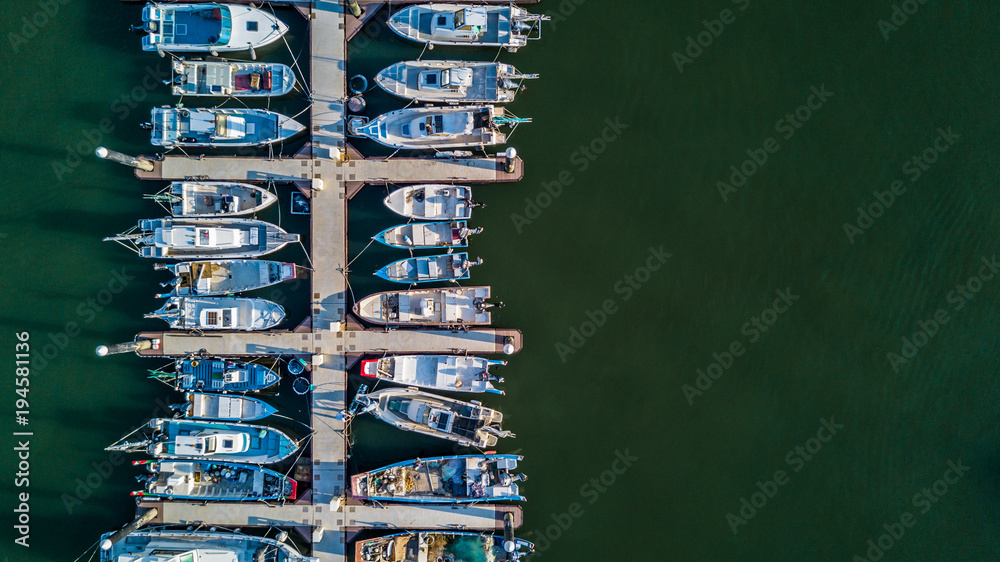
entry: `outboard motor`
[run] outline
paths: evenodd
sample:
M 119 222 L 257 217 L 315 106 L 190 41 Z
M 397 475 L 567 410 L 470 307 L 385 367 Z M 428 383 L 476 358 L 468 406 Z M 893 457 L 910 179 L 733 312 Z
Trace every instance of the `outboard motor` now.
M 146 131 L 152 131 L 154 127 L 152 123 L 148 122 L 144 122 L 139 125 L 141 129 L 145 130 Z

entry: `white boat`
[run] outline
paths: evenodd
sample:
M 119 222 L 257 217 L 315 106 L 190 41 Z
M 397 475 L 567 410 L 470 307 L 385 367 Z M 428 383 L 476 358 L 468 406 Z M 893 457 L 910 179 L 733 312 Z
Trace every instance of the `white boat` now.
M 377 271 L 375 275 L 389 281 L 401 283 L 419 283 L 441 281 L 456 281 L 469 278 L 469 271 L 472 266 L 483 264 L 481 258 L 474 262 L 469 262 L 467 253 L 457 253 L 415 258 L 404 259 L 389 264 Z
M 389 26 L 396 33 L 405 38 L 425 44 L 492 47 L 505 47 L 512 53 L 532 40 L 541 38 L 540 22 L 548 20 L 549 16 L 532 14 L 514 4 L 473 6 L 453 3 L 414 4 L 401 9 L 390 17 Z
M 262 221 L 238 218 L 206 219 L 164 219 L 141 219 L 137 226 L 129 231 L 104 240 L 131 244 L 141 257 L 152 258 L 165 258 L 182 260 L 224 258 L 246 258 L 255 257 L 278 251 L 290 243 L 299 242 L 299 235 L 287 233 L 279 227 Z
M 154 269 L 170 271 L 176 277 L 161 285 L 172 287 L 171 292 L 157 295 L 160 299 L 172 296 L 216 296 L 253 290 L 270 286 L 285 281 L 305 276 L 305 269 L 294 264 L 285 262 L 247 259 L 243 260 L 199 261 L 180 262 L 173 264 L 155 264 Z
M 256 331 L 269 329 L 281 323 L 285 317 L 285 311 L 279 304 L 259 298 L 225 297 L 170 297 L 160 309 L 144 316 L 148 318 L 158 318 L 167 322 L 172 329 L 187 330 L 223 330 Z
M 514 126 L 531 120 L 508 116 L 502 106 L 485 105 L 450 107 L 412 107 L 389 112 L 372 119 L 360 115 L 348 118 L 348 131 L 351 135 L 369 139 L 386 146 L 401 149 L 440 149 L 489 146 L 506 142 L 507 135 L 499 130 L 502 125 Z
M 296 81 L 294 73 L 290 67 L 285 64 L 262 62 L 183 60 L 179 59 L 173 62 L 172 69 L 173 75 L 170 84 L 174 95 L 182 96 L 235 97 L 278 97 L 288 94 L 294 87 Z
M 169 3 L 147 3 L 142 12 L 142 26 L 136 29 L 146 32 L 142 40 L 143 51 L 196 52 L 222 52 L 245 51 L 259 48 L 279 40 L 288 30 L 288 26 L 271 14 L 255 7 L 244 5 L 216 3 L 177 4 Z
M 388 228 L 377 234 L 373 239 L 390 247 L 418 249 L 467 247 L 467 236 L 480 233 L 483 228 L 468 229 L 466 221 L 446 221 L 442 222 L 427 222 L 409 223 Z
M 368 322 L 385 325 L 433 326 L 465 326 L 488 325 L 491 321 L 490 307 L 503 305 L 500 303 L 494 304 L 486 302 L 490 297 L 490 287 L 452 287 L 436 289 L 417 289 L 406 291 L 394 291 L 377 293 L 361 299 L 354 307 L 355 313 Z
M 475 532 L 447 530 L 449 531 L 407 531 L 386 536 L 359 540 L 355 545 L 354 562 L 515 562 L 534 552 L 534 544 L 526 540 L 514 537 L 512 529 L 509 537 Z
M 278 411 L 274 407 L 258 399 L 238 395 L 195 393 L 187 393 L 185 402 L 175 407 L 183 416 L 189 419 L 208 419 L 230 421 L 255 421 L 269 416 Z
M 456 220 L 467 219 L 471 217 L 472 208 L 482 205 L 473 201 L 470 187 L 438 184 L 421 184 L 399 188 L 390 193 L 384 200 L 386 207 L 396 213 L 405 217 L 421 220 Z
M 490 367 L 496 365 L 506 365 L 505 361 L 493 360 L 472 356 L 444 355 L 390 355 L 382 358 L 362 361 L 361 375 L 403 385 L 443 391 L 480 393 L 485 392 L 505 394 L 493 386 L 492 382 L 503 382 L 502 378 L 492 376 L 489 372 Z
M 500 412 L 483 406 L 478 401 L 464 402 L 409 388 L 387 388 L 370 393 L 363 383 L 348 410 L 339 416 L 346 419 L 360 413 L 371 413 L 381 420 L 402 430 L 415 432 L 456 442 L 461 445 L 473 447 L 490 447 L 496 444 L 498 437 L 515 437 L 511 432 L 502 430 L 500 426 L 503 416 Z
M 244 108 L 223 109 L 219 108 L 177 108 L 167 106 L 152 109 L 151 121 L 142 127 L 151 130 L 151 145 L 167 147 L 206 147 L 210 148 L 263 146 L 286 140 L 303 132 L 305 127 L 289 117 L 268 110 Z
M 149 529 L 132 532 L 116 542 L 117 534 L 108 533 L 102 536 L 100 562 L 244 562 L 269 561 L 292 562 L 319 562 L 319 559 L 300 554 L 293 545 L 270 538 L 262 538 L 240 532 Z
M 496 62 L 450 61 L 427 60 L 399 62 L 384 69 L 376 75 L 375 81 L 385 91 L 399 97 L 423 102 L 456 103 L 505 103 L 513 101 L 516 93 L 524 88 L 520 81 L 537 78 L 538 74 L 522 74 L 512 65 Z
M 245 183 L 227 182 L 204 182 L 176 181 L 160 192 L 146 197 L 160 203 L 175 217 L 197 218 L 237 216 L 259 212 L 278 201 L 277 195 L 257 186 Z

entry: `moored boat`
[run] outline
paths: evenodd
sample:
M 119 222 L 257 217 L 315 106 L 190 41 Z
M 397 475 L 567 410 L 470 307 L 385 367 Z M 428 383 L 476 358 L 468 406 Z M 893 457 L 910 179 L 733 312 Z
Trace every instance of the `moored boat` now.
M 262 260 L 221 260 L 217 261 L 202 261 L 180 262 L 172 264 L 155 264 L 154 269 L 171 271 L 175 277 L 162 285 L 172 287 L 171 292 L 157 295 L 162 298 L 173 296 L 215 296 L 235 293 L 263 288 L 285 281 L 305 276 L 305 269 L 291 263 Z
M 291 68 L 286 65 L 278 63 L 239 61 L 210 61 L 177 59 L 173 63 L 172 68 L 173 76 L 170 84 L 174 95 L 182 96 L 241 97 L 278 97 L 288 94 L 295 85 L 295 76 Z
M 175 500 L 218 501 L 249 501 L 294 499 L 296 495 L 297 481 L 267 468 L 243 464 L 209 461 L 175 460 L 133 461 L 132 465 L 145 467 L 151 474 L 137 479 L 144 484 L 144 490 L 132 492 L 131 496 Z
M 142 26 L 135 28 L 146 33 L 141 42 L 144 51 L 211 52 L 223 52 L 244 51 L 262 47 L 278 40 L 288 31 L 288 26 L 271 14 L 253 6 L 218 3 L 206 3 L 186 4 L 148 3 L 142 11 Z
M 142 429 L 146 431 L 145 438 L 134 441 L 120 441 L 106 449 L 130 452 L 144 451 L 157 458 L 170 459 L 201 459 L 254 464 L 268 464 L 280 462 L 293 454 L 300 445 L 278 429 L 257 425 L 181 419 L 156 418 L 149 421 Z
M 148 318 L 158 318 L 167 322 L 171 328 L 185 330 L 223 330 L 256 331 L 269 329 L 279 324 L 284 320 L 285 312 L 282 306 L 266 299 L 234 297 L 170 297 L 160 309 L 144 316 Z
M 401 37 L 425 44 L 491 47 L 505 47 L 510 53 L 526 45 L 528 41 L 541 38 L 540 22 L 548 20 L 549 16 L 532 14 L 513 4 L 472 6 L 454 3 L 431 3 L 406 6 L 389 17 L 389 27 Z
M 270 416 L 276 412 L 276 408 L 258 399 L 237 395 L 196 393 L 186 393 L 186 402 L 173 407 L 184 417 L 188 419 L 207 419 L 227 421 L 254 421 Z
M 252 219 L 237 218 L 183 219 L 141 219 L 137 226 L 126 232 L 117 236 L 105 238 L 105 241 L 117 241 L 130 244 L 141 257 L 152 258 L 164 258 L 182 260 L 244 258 L 257 257 L 278 251 L 290 243 L 299 242 L 299 234 L 289 234 L 276 225 Z
M 467 219 L 471 217 L 472 208 L 483 205 L 472 201 L 471 187 L 440 184 L 419 184 L 399 188 L 391 192 L 384 200 L 386 207 L 398 214 L 406 217 L 424 220 L 450 220 Z
M 277 384 L 280 378 L 277 372 L 261 364 L 218 359 L 200 358 L 178 359 L 174 364 L 174 372 L 151 371 L 152 378 L 169 381 L 178 391 L 221 392 L 258 392 Z
M 375 273 L 375 275 L 389 281 L 401 283 L 419 283 L 441 281 L 455 281 L 469 278 L 469 269 L 473 266 L 482 264 L 482 259 L 470 263 L 467 253 L 458 253 L 426 257 L 410 258 L 390 263 Z
M 269 110 L 245 108 L 184 108 L 161 107 L 152 109 L 150 122 L 143 127 L 151 131 L 151 145 L 166 147 L 204 147 L 211 148 L 264 146 L 286 140 L 303 132 L 306 127 L 289 117 Z
M 487 392 L 503 394 L 501 390 L 495 388 L 492 382 L 503 382 L 502 378 L 489 374 L 489 367 L 497 365 L 506 365 L 505 361 L 493 360 L 472 356 L 444 355 L 390 355 L 381 358 L 362 361 L 361 375 L 403 385 L 452 392 L 469 392 L 476 393 Z
M 209 561 L 222 560 L 243 562 L 258 561 L 303 562 L 320 562 L 317 558 L 302 555 L 290 544 L 273 539 L 257 537 L 240 532 L 148 529 L 133 531 L 123 540 L 112 542 L 118 534 L 109 533 L 102 535 L 100 562 L 166 562 Z
M 384 69 L 376 75 L 375 81 L 384 90 L 399 97 L 424 102 L 453 103 L 504 103 L 513 101 L 516 93 L 524 88 L 520 81 L 537 78 L 538 74 L 522 74 L 512 65 L 496 62 L 423 60 L 399 62 Z
M 383 145 L 399 149 L 440 149 L 489 146 L 506 142 L 507 136 L 499 127 L 506 125 L 513 127 L 531 120 L 509 116 L 501 106 L 487 105 L 471 105 L 467 106 L 414 107 L 389 112 L 372 119 L 360 115 L 348 118 L 348 131 L 351 135 L 372 140 Z
M 444 222 L 409 223 L 388 228 L 377 234 L 373 239 L 390 247 L 420 249 L 448 247 L 466 247 L 468 236 L 480 233 L 483 228 L 469 229 L 465 221 L 448 221 Z
M 461 503 L 487 501 L 525 501 L 524 497 L 520 494 L 517 482 L 527 479 L 524 475 L 513 473 L 522 457 L 517 455 L 500 455 L 488 453 L 476 455 L 456 455 L 404 461 L 351 476 L 351 496 L 357 500 L 426 503 Z
M 355 546 L 355 561 L 360 562 L 426 562 L 435 561 L 474 562 L 515 561 L 533 552 L 535 546 L 527 540 L 512 537 L 509 541 L 502 536 L 489 535 L 472 532 L 440 531 L 423 531 L 419 532 L 406 532 L 377 538 L 358 541 Z
M 488 325 L 491 321 L 490 307 L 503 305 L 500 303 L 489 303 L 490 287 L 456 287 L 429 289 L 417 289 L 406 291 L 392 291 L 373 294 L 360 300 L 354 307 L 355 313 L 366 321 L 378 324 L 426 326 L 463 326 Z
M 478 401 L 464 402 L 409 388 L 388 388 L 369 393 L 367 385 L 362 385 L 348 410 L 339 417 L 347 418 L 360 413 L 371 413 L 381 420 L 399 429 L 448 440 L 470 447 L 489 447 L 495 445 L 499 437 L 514 437 L 513 433 L 504 430 L 500 427 L 503 417 L 502 413 L 481 405 Z
M 173 182 L 161 192 L 146 197 L 160 203 L 175 217 L 197 218 L 237 216 L 259 212 L 277 202 L 278 198 L 275 194 L 253 185 L 233 182 L 200 182 L 181 181 Z

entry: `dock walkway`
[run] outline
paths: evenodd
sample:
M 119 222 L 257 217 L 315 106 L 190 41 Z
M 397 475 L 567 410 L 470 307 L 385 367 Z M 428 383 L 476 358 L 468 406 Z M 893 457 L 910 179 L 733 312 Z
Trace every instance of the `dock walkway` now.
M 346 142 L 345 102 L 347 95 L 347 34 L 359 28 L 340 0 L 315 0 L 310 4 L 300 1 L 275 3 L 294 6 L 310 19 L 310 90 L 312 98 L 309 144 L 294 157 L 266 158 L 168 155 L 155 162 L 152 172 L 136 171 L 140 180 L 177 180 L 190 179 L 294 182 L 311 196 L 312 285 L 310 323 L 294 331 L 210 333 L 146 332 L 138 337 L 161 341 L 158 349 L 139 352 L 145 356 L 182 356 L 198 353 L 229 357 L 258 355 L 309 356 L 312 381 L 311 487 L 308 498 L 286 505 L 167 502 L 143 502 L 139 508 L 158 507 L 157 523 L 311 528 L 313 555 L 323 562 L 340 562 L 347 559 L 347 542 L 362 528 L 495 530 L 502 528 L 503 515 L 512 512 L 516 526 L 521 525 L 521 507 L 480 504 L 462 507 L 405 505 L 367 506 L 346 498 L 348 445 L 344 439 L 344 424 L 334 417 L 347 406 L 347 370 L 364 354 L 411 353 L 501 353 L 506 343 L 521 349 L 521 334 L 518 330 L 478 329 L 461 332 L 444 330 L 364 329 L 348 313 L 347 282 L 344 271 L 347 262 L 347 202 L 364 184 L 421 183 L 476 183 L 516 181 L 523 176 L 523 163 L 517 159 L 512 174 L 505 171 L 503 157 L 459 158 L 364 158 Z M 366 10 L 380 10 L 382 2 L 361 1 Z M 476 0 L 506 4 L 508 0 Z

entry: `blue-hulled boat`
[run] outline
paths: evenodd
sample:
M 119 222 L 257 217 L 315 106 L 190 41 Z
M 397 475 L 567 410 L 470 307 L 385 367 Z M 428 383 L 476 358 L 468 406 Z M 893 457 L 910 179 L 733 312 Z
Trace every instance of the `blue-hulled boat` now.
M 128 442 L 126 438 L 111 446 L 107 450 L 134 452 L 146 452 L 152 456 L 163 459 L 203 459 L 215 461 L 260 464 L 277 463 L 291 456 L 299 447 L 299 443 L 277 429 L 257 425 L 177 419 L 157 418 L 149 421 L 145 427 L 146 435 L 144 439 Z
M 221 359 L 183 359 L 175 362 L 173 373 L 158 371 L 151 371 L 153 378 L 164 379 L 171 379 L 176 390 L 183 391 L 194 390 L 216 392 L 258 392 L 274 385 L 279 381 L 279 375 L 273 370 L 261 364 L 240 362 Z
M 519 493 L 517 482 L 527 479 L 524 475 L 511 473 L 523 457 L 516 455 L 499 455 L 487 453 L 479 455 L 456 455 L 404 461 L 352 476 L 351 483 L 352 498 L 364 500 L 424 503 L 462 503 L 486 501 L 525 501 L 524 497 Z
M 468 236 L 480 233 L 483 228 L 468 229 L 466 221 L 441 221 L 443 222 L 409 223 L 388 228 L 377 234 L 373 239 L 381 243 L 391 247 L 415 249 L 423 249 L 447 247 L 466 247 Z
M 387 265 L 374 274 L 389 281 L 401 283 L 419 283 L 439 281 L 455 281 L 469 278 L 469 270 L 471 266 L 482 264 L 482 259 L 473 262 L 469 262 L 467 253 L 459 253 L 404 259 Z
M 144 489 L 130 493 L 136 497 L 207 501 L 245 501 L 295 499 L 297 487 L 295 480 L 267 468 L 242 464 L 184 460 L 174 461 L 169 460 L 157 461 L 132 461 L 134 466 L 144 466 L 151 474 L 146 477 L 138 477 L 144 484 Z

